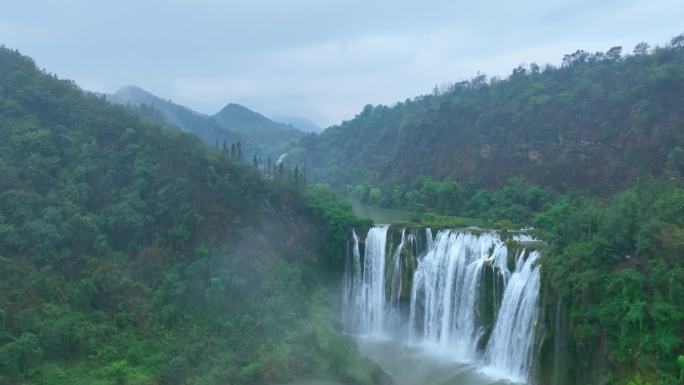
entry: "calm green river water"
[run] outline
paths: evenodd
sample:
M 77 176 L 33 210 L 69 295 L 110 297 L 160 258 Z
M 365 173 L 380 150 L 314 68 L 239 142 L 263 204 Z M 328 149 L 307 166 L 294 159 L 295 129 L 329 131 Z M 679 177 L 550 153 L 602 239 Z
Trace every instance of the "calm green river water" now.
M 358 217 L 371 219 L 376 223 L 383 223 L 388 224 L 403 221 L 408 221 L 411 213 L 409 211 L 400 209 L 391 209 L 368 205 L 364 204 L 357 200 L 351 199 L 347 199 L 347 202 L 351 205 L 354 212 Z

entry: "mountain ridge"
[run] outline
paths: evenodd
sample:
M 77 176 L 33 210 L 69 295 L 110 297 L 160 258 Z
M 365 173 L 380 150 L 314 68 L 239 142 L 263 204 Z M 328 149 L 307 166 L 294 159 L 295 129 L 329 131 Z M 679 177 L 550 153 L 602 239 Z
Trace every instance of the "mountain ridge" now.
M 360 355 L 351 338 L 336 332 L 328 298 L 333 295 L 327 280 L 340 268 L 345 234 L 358 219 L 328 191 L 306 191 L 284 180 L 266 180 L 258 171 L 226 153 L 209 148 L 194 135 L 170 130 L 80 89 L 76 84 L 39 70 L 32 59 L 0 46 L 0 199 L 0 384 L 205 384 L 226 383 L 244 385 L 287 382 L 297 378 L 316 376 L 334 377 L 359 385 L 379 385 L 384 375 L 379 367 Z
M 650 52 L 622 56 L 618 48 L 592 54 L 581 50 L 565 56 L 561 67 L 532 65 L 516 67 L 507 79 L 487 79 L 484 75 L 390 106 L 367 106 L 353 119 L 328 128 L 320 134 L 303 138 L 294 154 L 302 154 L 297 161 L 307 164 L 314 178 L 341 188 L 367 182 L 372 185 L 393 184 L 409 188 L 417 176 L 424 175 L 439 179 L 452 179 L 461 184 L 484 188 L 498 188 L 511 178 L 520 177 L 530 183 L 564 190 L 571 187 L 607 193 L 625 187 L 644 174 L 660 175 L 677 164 L 684 141 L 684 44 L 657 48 Z
M 282 153 L 286 143 L 303 135 L 300 131 L 279 123 L 274 122 L 262 115 L 236 103 L 230 103 L 213 115 L 209 115 L 198 112 L 184 106 L 159 97 L 135 85 L 126 85 L 113 94 L 106 94 L 105 98 L 109 101 L 129 107 L 139 115 L 156 122 L 161 118 L 167 122 L 178 127 L 183 131 L 195 134 L 203 140 L 208 146 L 220 146 L 226 143 L 242 142 L 245 153 L 249 156 L 256 155 L 267 155 L 276 156 Z M 150 111 L 150 107 L 158 112 Z
M 323 128 L 314 123 L 310 120 L 306 118 L 297 116 L 272 115 L 271 120 L 285 124 L 290 125 L 306 133 L 317 133 L 323 131 Z

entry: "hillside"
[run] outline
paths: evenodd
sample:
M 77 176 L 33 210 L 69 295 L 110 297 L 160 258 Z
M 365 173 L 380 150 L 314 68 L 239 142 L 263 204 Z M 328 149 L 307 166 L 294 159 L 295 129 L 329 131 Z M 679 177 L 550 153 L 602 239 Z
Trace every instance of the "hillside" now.
M 298 138 L 303 135 L 300 131 L 279 123 L 270 120 L 262 115 L 236 104 L 230 104 L 213 116 L 208 116 L 156 96 L 138 87 L 132 86 L 127 86 L 114 93 L 105 97 L 110 101 L 129 107 L 135 114 L 155 122 L 166 122 L 178 127 L 183 131 L 197 135 L 208 145 L 221 147 L 224 142 L 229 145 L 240 140 L 247 156 L 257 155 L 278 157 L 284 150 L 284 146 L 291 140 Z
M 301 131 L 281 123 L 277 123 L 269 119 L 264 116 L 238 104 L 230 103 L 217 113 L 212 116 L 212 119 L 222 127 L 241 134 L 248 138 L 250 142 L 258 144 L 265 149 L 273 149 L 284 150 L 289 141 L 300 138 L 303 134 Z
M 348 208 L 320 189 L 303 192 L 283 182 L 264 182 L 253 169 L 244 166 L 225 153 L 208 148 L 196 138 L 138 118 L 126 110 L 80 90 L 75 84 L 38 70 L 33 60 L 0 46 L 0 182 L 0 384 L 248 384 L 279 383 L 307 375 L 333 376 L 358 384 L 381 383 L 383 374 L 375 365 L 360 357 L 351 340 L 338 334 L 333 326 L 337 316 L 330 311 L 331 288 L 338 277 L 346 230 L 356 221 Z
M 295 128 L 306 133 L 319 132 L 323 130 L 322 128 L 311 121 L 303 117 L 291 116 L 275 115 L 270 118 L 274 121 L 285 124 L 290 125 Z
M 499 188 L 516 176 L 525 182 L 562 191 L 577 189 L 602 194 L 614 192 L 629 185 L 643 175 L 659 175 L 682 166 L 681 156 L 684 145 L 684 53 L 684 46 L 680 43 L 624 56 L 618 47 L 604 53 L 577 52 L 565 56 L 561 67 L 533 65 L 516 68 L 507 79 L 488 79 L 482 75 L 391 106 L 367 106 L 353 119 L 328 129 L 318 135 L 308 135 L 292 153 L 308 166 L 314 178 L 339 187 L 354 187 L 361 184 L 398 186 L 403 192 L 409 191 L 418 176 L 427 176 L 439 180 L 450 179 L 462 186 L 477 188 Z
M 507 230 L 531 227 L 546 242 L 541 259 L 540 317 L 534 323 L 539 328 L 535 349 L 536 384 L 681 384 L 684 379 L 684 220 L 684 36 L 679 36 L 669 46 L 622 55 L 619 48 L 592 54 L 580 50 L 564 57 L 562 67 L 517 67 L 507 79 L 486 79 L 483 75 L 392 106 L 368 106 L 353 119 L 302 139 L 289 155 L 306 165 L 314 179 L 324 181 L 366 203 L 424 211 L 414 218 L 431 228 L 466 226 L 471 218 L 479 219 L 481 226 Z
M 242 135 L 224 128 L 204 115 L 167 100 L 162 99 L 136 86 L 125 86 L 113 94 L 106 95 L 107 100 L 121 105 L 128 106 L 136 113 L 148 119 L 159 123 L 166 122 L 178 127 L 184 132 L 195 134 L 208 144 L 214 146 L 217 139 L 221 144 L 225 141 L 230 143 L 245 139 Z

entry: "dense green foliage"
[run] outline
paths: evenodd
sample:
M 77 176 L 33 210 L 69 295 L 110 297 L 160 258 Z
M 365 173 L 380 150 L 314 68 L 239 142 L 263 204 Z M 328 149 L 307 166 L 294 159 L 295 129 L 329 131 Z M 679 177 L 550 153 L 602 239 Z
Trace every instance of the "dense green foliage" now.
M 381 383 L 383 374 L 378 367 L 359 356 L 352 341 L 336 332 L 330 305 L 344 243 L 331 246 L 330 232 L 349 228 L 356 219 L 326 191 L 310 190 L 306 197 L 285 181 L 265 182 L 254 168 L 244 166 L 226 153 L 210 149 L 194 137 L 154 125 L 82 91 L 71 82 L 40 72 L 29 58 L 0 47 L 0 281 L 0 384 L 238 384 L 273 383 L 310 375 L 332 375 L 357 384 Z
M 580 50 L 565 57 L 561 67 L 531 65 L 516 68 L 506 80 L 477 77 L 392 106 L 368 106 L 354 119 L 315 135 L 307 135 L 290 154 L 308 166 L 313 179 L 325 181 L 363 203 L 427 213 L 415 218 L 423 223 L 464 224 L 477 217 L 487 226 L 506 227 L 534 226 L 550 242 L 543 259 L 545 326 L 540 375 L 548 382 L 554 341 L 568 347 L 556 374 L 567 383 L 652 384 L 674 385 L 682 381 L 681 357 L 684 352 L 684 186 L 684 35 L 666 47 L 649 51 L 641 44 L 632 55 L 623 56 L 619 48 L 592 54 Z M 556 331 L 556 314 L 563 314 L 568 330 Z M 557 331 L 560 341 L 549 338 Z
M 127 106 L 137 115 L 157 123 L 170 124 L 179 128 L 183 131 L 197 135 L 208 145 L 220 147 L 225 143 L 242 142 L 244 146 L 245 154 L 250 157 L 254 155 L 277 157 L 285 151 L 290 141 L 298 139 L 303 135 L 301 131 L 287 125 L 275 122 L 242 106 L 235 104 L 229 104 L 213 116 L 204 115 L 167 100 L 162 99 L 146 91 L 134 86 L 127 86 L 113 94 L 105 96 L 108 100 Z
M 358 221 L 330 190 L 317 185 L 306 187 L 299 167 L 291 171 L 254 157 L 255 168 L 245 167 L 239 151 L 213 151 L 195 138 L 169 128 L 168 123 L 197 134 L 212 147 L 217 142 L 263 143 L 264 157 L 288 141 L 257 125 L 266 118 L 233 104 L 212 118 L 183 109 L 178 118 L 150 102 L 127 109 L 110 105 L 71 84 L 39 71 L 30 59 L 2 47 L 0 55 L 0 383 L 73 384 L 154 384 L 273 383 L 310 375 L 335 376 L 351 383 L 370 384 L 385 381 L 378 367 L 359 357 L 351 340 L 336 333 L 332 302 L 349 227 L 367 227 L 370 223 Z M 463 218 L 477 218 L 489 225 L 509 227 L 533 226 L 550 242 L 542 261 L 544 276 L 542 366 L 552 357 L 559 318 L 568 324 L 561 343 L 569 348 L 560 371 L 567 383 L 654 384 L 673 385 L 684 381 L 684 209 L 684 42 L 623 57 L 618 49 L 592 54 L 581 51 L 566 56 L 562 67 L 519 67 L 505 80 L 478 77 L 390 107 L 369 105 L 354 120 L 304 138 L 290 150 L 291 164 L 305 164 L 313 179 L 327 182 L 365 203 L 429 213 L 418 219 L 442 226 L 470 223 Z
M 533 213 L 543 210 L 558 199 L 560 194 L 549 188 L 528 184 L 521 178 L 512 178 L 500 188 L 494 189 L 476 188 L 472 186 L 464 186 L 451 179 L 437 180 L 431 177 L 419 176 L 405 190 L 398 186 L 387 183 L 374 187 L 367 183 L 363 183 L 353 187 L 347 186 L 346 193 L 353 198 L 367 204 L 385 207 L 395 207 L 404 208 L 417 213 L 436 213 L 469 218 L 477 218 L 491 224 L 500 219 L 504 219 L 520 224 L 529 223 Z
M 462 185 L 476 188 L 494 188 L 502 186 L 512 177 L 521 177 L 532 184 L 559 189 L 588 189 L 601 193 L 618 191 L 633 182 L 641 175 L 661 175 L 666 168 L 682 171 L 684 139 L 684 45 L 655 48 L 651 53 L 639 51 L 632 55 L 620 55 L 619 49 L 593 54 L 581 51 L 566 56 L 561 67 L 531 65 L 517 68 L 507 79 L 488 79 L 483 75 L 392 106 L 368 106 L 355 118 L 316 134 L 307 135 L 291 153 L 299 161 L 307 164 L 313 179 L 327 182 L 336 187 L 368 183 L 373 186 L 389 183 L 397 186 L 406 194 L 417 176 L 424 175 L 440 179 L 451 178 Z
M 132 86 L 125 86 L 113 94 L 105 95 L 106 100 L 125 106 L 137 115 L 153 122 L 161 124 L 171 125 L 185 132 L 195 134 L 207 144 L 214 146 L 217 140 L 221 143 L 226 142 L 230 143 L 246 139 L 238 133 L 221 127 L 218 123 L 206 116 L 170 101 L 162 99 L 138 87 Z
M 652 384 L 678 384 L 681 379 L 677 359 L 684 351 L 684 227 L 684 190 L 671 181 L 648 180 L 622 192 L 607 202 L 577 197 L 563 197 L 545 210 L 536 214 L 533 221 L 536 226 L 546 230 L 554 246 L 542 261 L 548 287 L 567 310 L 572 349 L 569 361 L 564 363 L 568 382 L 621 383 L 635 375 Z M 555 301 L 549 304 L 551 309 L 555 309 Z M 550 311 L 552 320 L 556 310 Z
M 258 113 L 252 111 L 238 104 L 230 103 L 212 117 L 212 119 L 224 128 L 241 134 L 250 143 L 257 145 L 257 150 L 261 150 L 260 154 L 270 154 L 278 156 L 285 150 L 287 144 L 291 141 L 299 138 L 303 136 L 303 132 L 285 124 L 275 122 Z

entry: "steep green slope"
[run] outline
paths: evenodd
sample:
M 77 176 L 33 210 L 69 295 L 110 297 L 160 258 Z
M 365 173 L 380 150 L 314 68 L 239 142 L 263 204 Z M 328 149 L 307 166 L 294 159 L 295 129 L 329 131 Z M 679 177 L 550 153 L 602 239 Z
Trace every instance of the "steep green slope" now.
M 288 142 L 299 138 L 304 135 L 301 131 L 281 123 L 277 123 L 258 113 L 252 111 L 238 104 L 230 103 L 212 117 L 221 127 L 240 133 L 250 139 L 251 143 L 259 144 L 264 148 L 275 149 L 279 151 L 284 151 Z
M 457 83 L 443 90 L 391 106 L 368 106 L 353 119 L 328 129 L 319 135 L 308 135 L 293 154 L 308 165 L 313 177 L 341 187 L 347 185 L 392 183 L 407 189 L 417 176 L 424 175 L 438 179 L 451 178 L 460 184 L 488 188 L 500 187 L 512 177 L 521 177 L 527 182 L 556 189 L 588 189 L 598 193 L 614 192 L 636 180 L 641 175 L 660 175 L 678 159 L 684 143 L 684 47 L 680 44 L 634 55 L 620 56 L 617 48 L 605 53 L 591 54 L 581 51 L 566 56 L 561 67 L 518 67 L 506 80 L 477 77 L 470 81 Z
M 195 137 L 148 123 L 79 89 L 76 85 L 39 71 L 31 59 L 3 47 L 0 51 L 0 304 L 0 384 L 258 384 L 280 382 L 307 375 L 337 376 L 351 383 L 380 384 L 383 375 L 376 366 L 359 357 L 351 340 L 338 334 L 332 325 L 336 318 L 330 310 L 331 288 L 337 276 L 345 231 L 356 220 L 347 208 L 319 190 L 308 191 L 306 199 L 291 186 L 263 182 L 254 171 L 221 152 L 210 150 Z
M 606 201 L 579 197 L 563 197 L 543 211 L 535 213 L 531 223 L 545 232 L 550 244 L 542 259 L 542 315 L 539 324 L 538 373 L 542 383 L 568 384 L 620 384 L 635 385 L 648 384 L 675 385 L 684 382 L 684 257 L 684 184 L 680 175 L 662 180 L 646 179 Z
M 106 95 L 107 99 L 116 103 L 129 106 L 134 113 L 154 122 L 167 122 L 178 127 L 183 131 L 197 135 L 208 145 L 222 147 L 225 142 L 228 146 L 238 140 L 242 143 L 246 156 L 251 159 L 252 155 L 277 157 L 286 150 L 288 142 L 304 135 L 301 131 L 283 124 L 275 122 L 242 106 L 235 104 L 230 104 L 213 116 L 207 116 L 167 100 L 162 99 L 138 87 L 132 86 L 127 86 L 110 95 Z
M 217 140 L 221 143 L 226 142 L 230 143 L 246 139 L 236 132 L 223 128 L 207 116 L 167 100 L 162 99 L 136 86 L 125 86 L 115 93 L 106 96 L 107 100 L 123 105 L 128 105 L 138 114 L 150 120 L 161 123 L 165 121 L 179 127 L 182 131 L 195 134 L 208 144 L 214 146 Z M 156 115 L 150 114 L 155 111 L 160 112 Z
M 288 125 L 290 125 L 295 128 L 306 133 L 315 132 L 319 132 L 323 129 L 311 121 L 303 117 L 291 116 L 275 115 L 270 117 L 273 121 Z
M 364 202 L 431 212 L 420 219 L 436 226 L 464 225 L 463 219 L 434 215 L 440 213 L 485 219 L 485 224 L 507 229 L 533 225 L 548 242 L 542 262 L 543 286 L 535 369 L 541 384 L 680 384 L 684 379 L 684 222 L 684 79 L 684 36 L 677 44 L 622 58 L 616 50 L 591 55 L 581 51 L 567 56 L 561 68 L 517 68 L 508 79 L 487 81 L 481 77 L 391 107 L 369 106 L 354 119 L 315 135 L 307 135 L 290 155 L 306 163 L 311 176 L 343 189 Z

